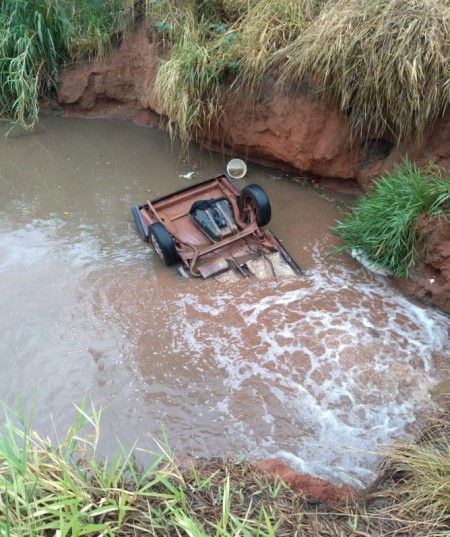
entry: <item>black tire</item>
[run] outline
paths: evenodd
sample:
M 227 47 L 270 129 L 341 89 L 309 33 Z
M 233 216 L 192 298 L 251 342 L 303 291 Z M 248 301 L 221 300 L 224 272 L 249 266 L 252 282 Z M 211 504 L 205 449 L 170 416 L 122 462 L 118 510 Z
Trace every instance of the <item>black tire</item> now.
M 175 264 L 180 260 L 172 237 L 162 223 L 157 222 L 149 226 L 149 237 L 158 256 L 159 256 L 166 266 L 171 266 Z
M 245 220 L 245 207 L 250 204 L 252 205 L 255 211 L 257 224 L 261 227 L 267 225 L 271 219 L 271 207 L 270 202 L 266 193 L 259 185 L 251 184 L 242 189 L 239 199 L 239 208 Z
M 145 242 L 148 242 L 149 238 L 148 230 L 146 225 L 145 225 L 140 213 L 141 206 L 135 205 L 132 208 L 132 214 L 135 221 L 136 226 L 141 237 Z

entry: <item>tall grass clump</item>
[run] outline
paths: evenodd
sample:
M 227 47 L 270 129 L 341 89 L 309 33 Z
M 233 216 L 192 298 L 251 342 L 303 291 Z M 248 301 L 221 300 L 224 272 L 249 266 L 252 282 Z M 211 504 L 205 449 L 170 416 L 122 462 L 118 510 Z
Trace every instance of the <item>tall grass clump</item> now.
M 134 14 L 134 1 L 126 0 L 78 0 L 74 3 L 70 0 L 5 0 L 0 3 L 0 118 L 24 126 L 32 126 L 36 120 L 39 108 L 39 99 L 57 83 L 59 69 L 63 65 L 87 55 L 101 55 L 106 53 L 114 38 L 124 32 L 131 22 Z
M 93 408 L 89 415 L 80 409 L 80 417 L 59 445 L 55 445 L 32 430 L 30 424 L 17 422 L 9 411 L 5 411 L 5 419 L 0 431 L 0 535 L 7 537 L 38 537 L 42 536 L 75 537 L 153 536 L 234 537 L 290 537 L 294 535 L 311 535 L 317 525 L 314 507 L 284 486 L 259 473 L 249 463 L 199 461 L 184 468 L 180 467 L 166 447 L 158 454 L 153 453 L 154 461 L 147 469 L 139 468 L 134 453 L 122 450 L 116 458 L 101 461 L 97 452 L 100 413 Z M 348 523 L 344 518 L 341 526 L 350 532 Z M 326 529 L 329 524 L 325 519 L 321 526 Z M 90 435 L 85 432 L 86 424 L 91 430 Z
M 0 117 L 9 118 L 22 125 L 32 124 L 36 119 L 38 111 L 38 97 L 43 94 L 57 77 L 58 66 L 66 46 L 66 38 L 69 28 L 56 5 L 38 0 L 12 0 L 1 2 L 0 13 Z
M 130 28 L 135 19 L 140 13 L 142 9 L 139 0 L 78 0 L 74 2 L 70 0 L 52 0 L 60 5 L 64 19 L 69 22 L 71 28 L 68 34 L 67 51 L 69 61 L 75 61 L 85 57 L 104 57 L 113 44 Z
M 269 2 L 261 0 L 211 0 L 202 2 L 190 1 L 155 0 L 151 5 L 149 16 L 156 20 L 155 28 L 171 43 L 171 50 L 168 58 L 159 66 L 155 87 L 172 132 L 176 131 L 185 143 L 201 130 L 207 133 L 220 116 L 225 103 L 237 96 L 244 97 L 254 97 L 261 83 L 268 74 L 269 66 L 275 52 L 297 38 L 306 27 L 308 20 L 323 2 L 316 0 L 274 0 Z
M 416 228 L 420 218 L 425 214 L 436 217 L 442 217 L 450 212 L 450 175 L 442 179 L 435 167 L 431 166 L 426 171 L 420 171 L 415 164 L 405 160 L 402 165 L 396 165 L 391 173 L 380 178 L 369 192 L 359 199 L 354 211 L 342 222 L 338 223 L 334 230 L 337 235 L 345 241 L 346 245 L 340 249 L 350 250 L 354 249 L 366 252 L 369 258 L 388 269 L 397 277 L 409 277 L 412 268 L 418 261 L 418 249 L 421 239 L 416 233 Z
M 444 112 L 450 101 L 450 5 L 448 0 L 337 0 L 331 2 L 297 39 L 279 53 L 279 61 L 285 61 L 282 71 L 282 79 L 290 84 L 297 84 L 306 78 L 312 80 L 324 97 L 336 101 L 348 118 L 351 132 L 355 135 L 368 133 L 372 136 L 387 136 L 399 141 L 421 136 L 427 126 Z
M 450 432 L 448 415 L 435 419 L 428 424 L 415 443 L 401 444 L 388 448 L 385 473 L 380 480 L 379 487 L 370 497 L 366 507 L 368 515 L 373 521 L 385 521 L 386 532 L 375 533 L 381 535 L 410 535 L 416 537 L 443 537 L 449 535 L 450 473 Z

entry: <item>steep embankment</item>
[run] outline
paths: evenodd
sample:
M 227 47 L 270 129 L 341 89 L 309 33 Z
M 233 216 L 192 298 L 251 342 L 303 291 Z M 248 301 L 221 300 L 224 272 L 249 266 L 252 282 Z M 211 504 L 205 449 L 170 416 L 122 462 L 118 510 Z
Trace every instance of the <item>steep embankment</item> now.
M 257 101 L 251 107 L 243 101 L 228 105 L 207 142 L 228 152 L 290 168 L 299 172 L 344 180 L 355 180 L 365 189 L 371 180 L 407 155 L 419 165 L 426 165 L 431 161 L 450 170 L 450 112 L 438 119 L 427 131 L 420 142 L 397 145 L 390 138 L 369 138 L 350 141 L 345 119 L 336 106 L 317 97 L 312 87 L 304 84 L 296 91 L 275 91 L 273 80 L 268 79 L 265 83 Z M 58 93 L 59 102 L 65 107 L 66 114 L 70 116 L 125 118 L 146 126 L 158 126 L 162 109 L 154 88 L 157 66 L 165 51 L 157 44 L 153 31 L 145 24 L 140 24 L 117 48 L 111 51 L 105 59 L 81 63 L 63 72 Z M 401 281 L 400 285 L 406 292 L 446 311 L 450 311 L 450 234 L 447 223 L 435 226 L 432 222 L 419 228 L 419 232 L 424 238 L 421 261 L 411 281 Z
M 439 165 L 450 168 L 450 112 L 431 126 L 421 142 L 396 146 L 391 139 L 364 139 L 351 143 L 344 118 L 334 105 L 317 98 L 312 87 L 303 84 L 298 91 L 280 93 L 274 89 L 273 81 L 267 80 L 257 102 L 248 107 L 243 101 L 228 105 L 209 141 L 234 154 L 238 153 L 250 159 L 257 159 L 324 177 L 356 180 L 364 187 L 382 171 L 407 154 L 420 164 L 433 160 Z M 67 115 L 128 118 L 141 125 L 158 126 L 161 109 L 154 88 L 157 66 L 164 52 L 155 41 L 153 32 L 142 24 L 103 60 L 82 63 L 63 72 L 58 93 L 59 100 L 66 108 Z

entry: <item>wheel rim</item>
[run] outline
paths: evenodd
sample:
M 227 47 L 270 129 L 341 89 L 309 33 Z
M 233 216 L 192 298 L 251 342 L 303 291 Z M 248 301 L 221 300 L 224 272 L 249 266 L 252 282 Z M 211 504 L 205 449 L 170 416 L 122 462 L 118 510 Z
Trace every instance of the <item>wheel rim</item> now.
M 252 219 L 251 216 L 252 212 L 255 217 L 257 217 L 256 206 L 253 199 L 250 195 L 246 194 L 245 194 L 242 200 L 243 202 L 243 214 L 245 223 L 251 223 Z
M 154 235 L 152 233 L 151 238 L 151 240 L 154 248 L 158 256 L 164 261 L 164 256 L 159 244 Z

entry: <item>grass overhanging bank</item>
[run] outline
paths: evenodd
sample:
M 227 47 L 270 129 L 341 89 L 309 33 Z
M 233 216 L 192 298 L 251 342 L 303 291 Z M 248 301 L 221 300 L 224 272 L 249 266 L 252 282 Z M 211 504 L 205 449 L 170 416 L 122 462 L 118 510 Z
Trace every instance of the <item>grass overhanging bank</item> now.
M 450 5 L 447 0 L 350 0 L 309 1 L 275 0 L 270 2 L 234 0 L 218 0 L 206 2 L 160 0 L 150 5 L 158 7 L 151 14 L 165 38 L 172 46 L 168 59 L 160 65 L 156 85 L 165 113 L 184 141 L 208 132 L 220 116 L 224 104 L 235 98 L 250 97 L 250 107 L 263 83 L 270 77 L 277 79 L 280 91 L 299 92 L 305 83 L 313 88 L 316 97 L 333 100 L 348 118 L 349 132 L 352 136 L 385 137 L 394 142 L 420 137 L 428 126 L 444 113 L 450 99 Z
M 201 133 L 206 136 L 219 118 L 225 104 L 236 97 L 248 99 L 251 106 L 267 79 L 279 80 L 279 89 L 294 94 L 307 83 L 319 98 L 332 99 L 348 117 L 349 131 L 352 135 L 383 136 L 394 142 L 421 136 L 426 128 L 445 111 L 450 100 L 450 4 L 447 0 L 270 0 L 92 0 L 74 2 L 67 0 L 11 0 L 0 4 L 0 117 L 25 125 L 36 121 L 39 100 L 49 88 L 56 85 L 60 67 L 87 56 L 101 55 L 130 28 L 137 18 L 146 16 L 162 42 L 169 45 L 167 57 L 159 66 L 156 87 L 169 126 L 185 143 Z
M 128 535 L 214 537 L 303 536 L 398 535 L 431 536 L 448 535 L 449 522 L 447 513 L 450 490 L 448 475 L 450 468 L 449 416 L 435 421 L 427 427 L 414 444 L 399 445 L 388 450 L 383 473 L 372 487 L 346 505 L 332 506 L 303 497 L 244 462 L 228 461 L 198 461 L 184 468 L 179 465 L 169 450 L 164 450 L 149 468 L 137 468 L 135 453 L 123 452 L 112 460 L 100 460 L 96 450 L 99 433 L 100 412 L 92 409 L 89 415 L 81 409 L 76 423 L 58 446 L 38 436 L 26 422 L 19 422 L 6 410 L 0 434 L 0 533 L 9 537 L 30 537 L 48 535 L 69 536 L 124 536 Z M 87 424 L 91 433 L 82 432 Z

